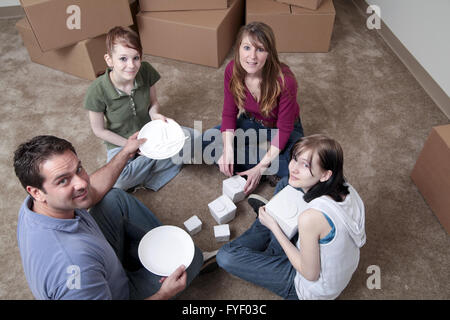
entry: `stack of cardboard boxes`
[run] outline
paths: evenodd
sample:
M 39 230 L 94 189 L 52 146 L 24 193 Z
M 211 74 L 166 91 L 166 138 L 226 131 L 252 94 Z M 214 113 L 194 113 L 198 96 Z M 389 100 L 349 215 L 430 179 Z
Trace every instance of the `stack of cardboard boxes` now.
M 270 25 L 275 34 L 278 52 L 328 52 L 330 47 L 330 43 L 335 17 L 335 9 L 331 0 L 246 0 L 246 23 L 254 21 L 260 21 Z
M 144 53 L 213 67 L 220 67 L 234 43 L 239 28 L 244 24 L 243 17 L 245 6 L 245 23 L 256 21 L 264 22 L 273 28 L 276 38 L 278 52 L 328 52 L 335 18 L 335 11 L 332 0 L 199 0 L 139 0 L 141 12 L 137 16 L 138 26 Z
M 144 53 L 212 67 L 220 67 L 234 43 L 238 30 L 244 23 L 244 0 L 139 0 L 141 12 L 137 16 L 138 28 Z
M 220 67 L 234 45 L 239 28 L 245 23 L 256 21 L 264 22 L 271 26 L 275 33 L 278 52 L 328 52 L 334 23 L 335 11 L 332 0 L 95 0 L 20 0 L 27 17 L 19 21 L 16 26 L 20 33 L 32 61 L 87 79 L 93 79 L 107 68 L 103 58 L 105 51 L 105 34 L 111 27 L 137 25 L 144 53 L 212 67 Z
M 32 61 L 83 78 L 93 80 L 100 73 L 105 72 L 106 64 L 103 57 L 106 52 L 105 35 L 113 26 L 128 26 L 133 25 L 133 21 L 130 6 L 134 5 L 135 0 L 76 0 L 20 0 L 27 17 L 19 21 L 16 25 Z

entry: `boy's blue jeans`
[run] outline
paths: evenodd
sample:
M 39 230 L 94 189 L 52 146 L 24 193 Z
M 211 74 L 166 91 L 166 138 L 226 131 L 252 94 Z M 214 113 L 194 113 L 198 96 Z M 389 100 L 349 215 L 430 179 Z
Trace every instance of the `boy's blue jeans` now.
M 98 204 L 91 208 L 90 213 L 96 221 L 105 237 L 115 251 L 125 270 L 129 281 L 130 299 L 144 299 L 156 293 L 161 287 L 160 276 L 153 274 L 143 267 L 138 256 L 138 249 L 139 243 L 143 236 L 149 231 L 154 228 L 162 225 L 158 219 L 147 207 L 134 197 L 120 189 L 111 189 Z M 203 263 L 203 255 L 200 249 L 195 246 L 195 252 L 193 260 L 187 270 L 187 286 L 198 274 Z

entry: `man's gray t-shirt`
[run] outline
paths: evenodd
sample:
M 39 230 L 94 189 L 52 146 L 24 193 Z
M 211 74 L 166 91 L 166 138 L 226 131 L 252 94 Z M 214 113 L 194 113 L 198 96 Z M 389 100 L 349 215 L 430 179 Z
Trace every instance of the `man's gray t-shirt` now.
M 17 237 L 24 271 L 30 288 L 36 299 L 49 299 L 53 300 L 66 299 L 82 300 L 87 299 L 128 299 L 129 295 L 128 279 L 122 266 L 113 249 L 107 241 L 95 221 L 86 210 L 75 210 L 75 219 L 57 219 L 33 212 L 30 208 L 33 202 L 29 195 L 20 208 L 18 220 Z

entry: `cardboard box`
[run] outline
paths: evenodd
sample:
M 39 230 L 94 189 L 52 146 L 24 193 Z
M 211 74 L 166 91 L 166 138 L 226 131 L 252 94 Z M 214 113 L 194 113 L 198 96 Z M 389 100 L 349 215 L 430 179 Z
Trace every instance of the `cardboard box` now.
M 74 45 L 65 48 L 44 52 L 41 51 L 37 40 L 26 18 L 23 18 L 16 23 L 16 27 L 19 32 L 32 61 L 39 64 L 74 75 L 78 77 L 90 80 L 94 80 L 98 74 L 103 73 L 107 67 L 104 57 L 106 50 L 106 34 L 92 39 L 84 40 Z
M 449 235 L 450 233 L 450 198 L 449 194 L 450 188 L 450 124 L 439 126 L 433 128 L 421 152 L 411 173 L 411 177 L 426 201 L 441 223 Z
M 311 10 L 285 4 L 270 0 L 247 0 L 246 15 L 246 23 L 254 21 L 261 21 L 271 26 L 275 34 L 278 52 L 328 52 L 329 50 L 335 15 L 335 11 L 332 0 L 324 0 L 322 4 L 318 10 Z
M 220 67 L 234 43 L 239 28 L 243 25 L 244 13 L 244 0 L 233 0 L 228 9 L 218 10 L 184 11 L 158 12 L 140 12 L 137 17 L 140 37 L 144 53 L 192 63 L 214 67 Z
M 322 2 L 322 0 L 275 0 L 282 3 L 284 3 L 289 4 L 313 10 L 317 10 L 320 6 Z
M 20 0 L 35 36 L 42 51 L 47 51 L 62 48 L 90 38 L 105 34 L 114 26 L 131 26 L 133 22 L 130 10 L 130 5 L 128 0 L 33 0 Z
M 222 9 L 226 9 L 228 6 L 228 0 L 139 0 L 140 4 L 141 11 L 172 11 L 195 10 L 201 10 Z
M 302 212 L 308 209 L 308 205 L 303 199 L 303 193 L 288 185 L 274 196 L 265 206 L 266 212 L 270 214 L 277 222 L 287 237 L 290 239 L 298 232 L 298 215 Z

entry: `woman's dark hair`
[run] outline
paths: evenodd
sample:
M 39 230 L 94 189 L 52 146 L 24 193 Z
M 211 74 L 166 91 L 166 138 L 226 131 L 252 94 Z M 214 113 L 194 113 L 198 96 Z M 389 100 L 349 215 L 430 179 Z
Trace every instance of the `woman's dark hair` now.
M 47 160 L 56 154 L 62 154 L 67 150 L 71 150 L 76 156 L 76 151 L 71 143 L 63 139 L 48 135 L 41 135 L 33 138 L 29 141 L 22 144 L 18 147 L 14 154 L 14 165 L 15 173 L 24 188 L 31 186 L 43 190 L 43 185 L 44 179 L 40 174 L 40 165 L 46 160 Z
M 317 153 L 319 166 L 324 170 L 328 170 L 332 171 L 332 175 L 327 181 L 323 182 L 320 181 L 308 190 L 303 197 L 306 202 L 309 202 L 314 199 L 323 195 L 328 195 L 338 202 L 343 201 L 343 196 L 349 194 L 348 187 L 345 183 L 345 178 L 343 172 L 343 151 L 339 143 L 333 139 L 321 134 L 316 134 L 299 139 L 291 149 L 290 158 L 296 160 L 300 154 L 307 150 L 311 150 L 311 158 L 307 161 L 312 164 L 312 157 Z

